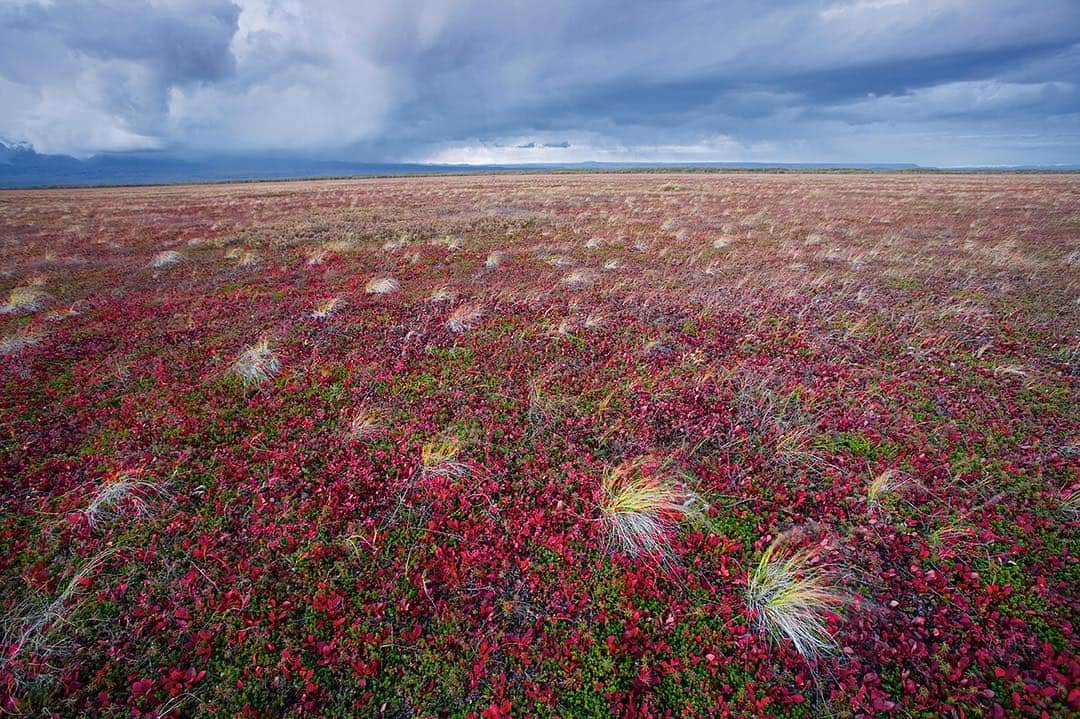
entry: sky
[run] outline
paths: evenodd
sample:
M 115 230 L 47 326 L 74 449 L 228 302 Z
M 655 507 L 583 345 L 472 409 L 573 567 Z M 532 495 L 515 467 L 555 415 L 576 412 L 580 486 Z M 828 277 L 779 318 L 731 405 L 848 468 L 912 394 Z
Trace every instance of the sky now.
M 1080 0 L 775 0 L 733 1 L 468 0 L 0 0 L 0 140 L 30 143 L 39 152 L 87 157 L 96 153 L 156 150 L 192 155 L 286 155 L 373 162 L 508 163 L 569 162 L 908 162 L 938 166 L 1080 163 Z

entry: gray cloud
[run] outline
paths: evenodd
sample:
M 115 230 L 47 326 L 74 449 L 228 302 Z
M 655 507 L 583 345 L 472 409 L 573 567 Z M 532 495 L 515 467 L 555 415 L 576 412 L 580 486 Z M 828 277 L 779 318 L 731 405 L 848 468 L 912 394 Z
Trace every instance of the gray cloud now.
M 32 142 L 39 150 L 76 153 L 153 147 L 210 152 L 294 151 L 355 159 L 484 159 L 489 160 L 666 159 L 890 161 L 1023 162 L 1080 162 L 1080 109 L 1074 77 L 1080 76 L 1080 6 L 1072 0 L 845 0 L 810 2 L 651 2 L 448 0 L 367 2 L 278 0 L 195 0 L 43 2 L 0 2 L 0 136 Z

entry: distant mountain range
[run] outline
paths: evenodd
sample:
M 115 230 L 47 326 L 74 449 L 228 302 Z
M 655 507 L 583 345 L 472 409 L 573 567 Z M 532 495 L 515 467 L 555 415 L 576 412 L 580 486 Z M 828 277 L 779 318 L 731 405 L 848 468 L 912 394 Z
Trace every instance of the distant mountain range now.
M 760 163 L 583 163 L 500 165 L 443 165 L 408 163 L 374 163 L 313 159 L 294 156 L 213 156 L 194 158 L 159 152 L 101 153 L 82 160 L 66 155 L 41 154 L 25 143 L 0 143 L 0 188 L 16 188 L 65 186 L 156 184 L 390 175 L 535 170 L 657 170 L 665 169 L 694 170 L 726 169 L 733 170 L 907 170 L 930 169 L 911 164 Z M 1041 167 L 980 168 L 971 169 L 1023 170 L 1077 170 L 1078 166 L 1049 168 Z

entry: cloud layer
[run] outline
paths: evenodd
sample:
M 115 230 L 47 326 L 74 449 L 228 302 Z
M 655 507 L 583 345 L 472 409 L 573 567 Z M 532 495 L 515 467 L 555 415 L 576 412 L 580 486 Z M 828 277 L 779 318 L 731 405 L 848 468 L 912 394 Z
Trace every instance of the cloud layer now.
M 182 152 L 292 152 L 357 160 L 429 160 L 491 162 L 610 160 L 819 161 L 908 161 L 938 164 L 1080 163 L 1080 4 L 1072 0 L 872 0 L 757 2 L 547 0 L 543 3 L 500 0 L 374 0 L 370 2 L 278 0 L 83 0 L 79 2 L 0 0 L 0 138 L 30 142 L 40 151 L 86 155 L 102 151 L 165 149 Z

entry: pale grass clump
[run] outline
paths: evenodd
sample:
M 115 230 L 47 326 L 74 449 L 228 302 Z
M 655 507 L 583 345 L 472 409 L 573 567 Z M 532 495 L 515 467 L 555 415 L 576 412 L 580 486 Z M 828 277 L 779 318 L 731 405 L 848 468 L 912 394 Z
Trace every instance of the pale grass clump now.
M 941 549 L 944 545 L 970 537 L 975 533 L 971 527 L 961 524 L 959 520 L 951 520 L 937 528 L 928 535 L 927 540 L 927 544 L 934 549 Z
M 466 473 L 468 467 L 457 459 L 462 449 L 461 440 L 455 436 L 447 435 L 429 441 L 421 448 L 421 465 L 423 475 L 427 477 L 438 477 L 461 476 Z
M 184 255 L 180 252 L 176 250 L 167 250 L 156 253 L 150 262 L 150 266 L 155 269 L 160 269 L 175 265 L 184 261 Z
M 400 290 L 400 283 L 392 277 L 377 277 L 369 280 L 365 286 L 365 292 L 372 294 L 389 294 Z
M 593 276 L 588 271 L 582 270 L 576 270 L 567 274 L 561 279 L 561 283 L 571 287 L 580 287 L 589 283 L 593 280 Z
M 1060 497 L 1060 505 L 1062 513 L 1072 522 L 1076 522 L 1080 521 L 1080 488 L 1074 488 L 1063 491 Z
M 77 316 L 81 313 L 76 308 L 77 305 L 73 305 L 67 308 L 58 309 L 46 315 L 45 319 L 51 322 L 58 322 L 73 316 Z
M 540 383 L 535 380 L 530 383 L 528 402 L 527 415 L 530 426 L 535 430 L 547 425 L 551 425 L 561 418 L 563 409 L 567 402 L 554 393 L 544 390 Z
M 434 238 L 428 243 L 434 246 L 442 246 L 451 251 L 460 250 L 464 245 L 462 238 L 447 235 L 440 238 Z
M 456 308 L 450 315 L 445 323 L 446 328 L 452 332 L 462 332 L 472 328 L 480 320 L 483 315 L 482 308 L 474 304 L 465 304 Z
M 85 561 L 73 574 L 58 594 L 52 598 L 31 597 L 0 618 L 1 633 L 0 640 L 5 650 L 0 660 L 0 667 L 19 661 L 29 661 L 40 662 L 43 668 L 51 671 L 56 668 L 49 664 L 50 660 L 70 647 L 72 631 L 86 599 L 85 592 L 94 574 L 114 551 L 108 549 Z
M 263 338 L 241 352 L 231 365 L 231 373 L 240 378 L 244 385 L 259 384 L 277 374 L 280 369 L 280 362 L 276 354 L 271 350 L 268 339 Z
M 623 463 L 605 472 L 601 480 L 599 506 L 602 520 L 608 532 L 612 545 L 631 556 L 651 555 L 666 561 L 670 555 L 669 538 L 682 520 L 701 521 L 707 507 L 699 495 L 691 489 L 683 476 L 672 468 L 670 461 L 647 455 Z
M 322 300 L 316 304 L 313 310 L 310 314 L 311 318 L 322 319 L 328 318 L 333 315 L 335 311 L 341 307 L 344 303 L 342 299 L 337 297 L 333 297 Z
M 124 512 L 136 517 L 143 517 L 150 513 L 150 502 L 152 498 L 162 495 L 165 491 L 161 485 L 140 479 L 138 473 L 121 472 L 107 478 L 92 496 L 83 512 L 90 526 L 94 528 L 114 520 Z
M 386 241 L 382 246 L 383 250 L 391 251 L 404 248 L 411 243 L 411 238 L 407 233 L 394 239 Z
M 10 314 L 24 312 L 32 312 L 42 309 L 50 297 L 40 284 L 36 283 L 17 287 L 10 290 L 6 304 L 0 306 L 0 314 Z
M 781 534 L 770 544 L 749 576 L 746 596 L 748 607 L 754 616 L 760 631 L 778 641 L 788 638 L 800 654 L 810 660 L 836 651 L 840 647 L 828 627 L 829 615 L 841 609 L 846 602 L 845 594 L 835 587 L 829 568 L 817 562 L 817 552 L 812 549 L 790 550 L 790 534 Z
M 239 256 L 237 260 L 237 267 L 244 268 L 251 268 L 257 266 L 260 261 L 260 257 L 258 253 L 254 251 L 243 251 Z
M 604 326 L 607 321 L 603 315 L 598 313 L 590 313 L 585 316 L 582 325 L 589 329 L 595 329 Z
M 432 291 L 429 299 L 433 302 L 443 302 L 452 301 L 455 297 L 455 293 L 445 287 L 443 288 L 438 288 Z
M 354 439 L 361 440 L 376 436 L 386 428 L 385 419 L 381 411 L 371 408 L 357 410 L 353 415 L 349 423 L 348 436 Z
M 713 248 L 718 250 L 726 248 L 733 244 L 735 238 L 728 236 L 722 236 L 715 239 L 712 244 Z
M 2 337 L 0 337 L 0 356 L 5 356 L 15 354 L 27 347 L 33 346 L 40 342 L 42 338 L 42 334 L 36 330 L 24 329 Z
M 907 481 L 896 468 L 891 468 L 877 475 L 868 485 L 866 498 L 868 507 L 871 513 L 878 511 L 882 508 L 883 503 L 887 498 L 900 492 L 906 487 Z

